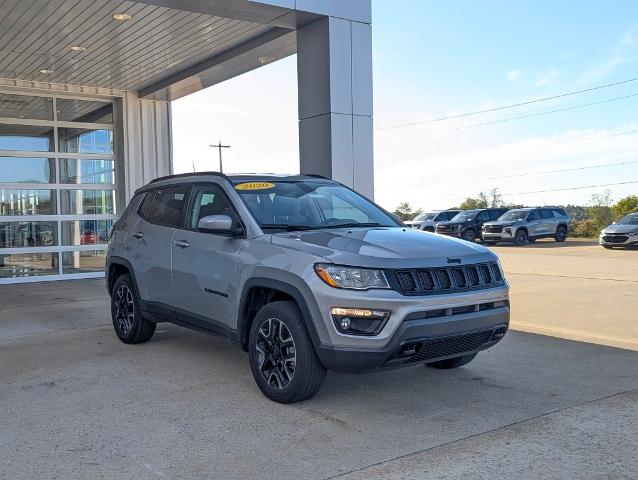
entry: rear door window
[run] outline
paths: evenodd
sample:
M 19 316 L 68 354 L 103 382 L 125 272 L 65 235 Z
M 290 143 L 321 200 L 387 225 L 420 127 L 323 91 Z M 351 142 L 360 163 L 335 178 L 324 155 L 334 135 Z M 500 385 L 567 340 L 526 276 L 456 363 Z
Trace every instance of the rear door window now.
M 540 220 L 540 216 L 538 210 L 533 210 L 529 215 L 527 220 L 530 221 Z
M 542 209 L 540 212 L 541 219 L 550 219 L 554 218 L 554 216 L 551 210 Z
M 187 198 L 188 190 L 188 186 L 176 186 L 157 189 L 152 200 L 145 211 L 146 198 L 140 213 L 144 215 L 147 221 L 155 224 L 172 227 L 179 227 L 183 224 L 182 220 Z

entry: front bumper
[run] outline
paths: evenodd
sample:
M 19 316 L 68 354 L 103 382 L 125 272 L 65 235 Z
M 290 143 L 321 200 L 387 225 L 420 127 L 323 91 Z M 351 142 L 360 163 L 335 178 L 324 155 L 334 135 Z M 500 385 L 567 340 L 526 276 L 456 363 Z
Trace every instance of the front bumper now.
M 450 236 L 456 238 L 462 238 L 463 231 L 462 230 L 450 231 L 445 231 L 435 230 L 435 233 L 443 235 Z
M 489 241 L 496 241 L 509 242 L 514 241 L 514 232 L 513 228 L 509 234 L 504 228 L 503 231 L 496 233 L 482 231 L 482 239 Z
M 628 247 L 634 247 L 638 246 L 638 235 L 618 234 L 601 234 L 599 238 L 599 244 L 605 246 Z
M 329 370 L 351 373 L 360 373 L 382 368 L 393 368 L 432 362 L 474 353 L 489 348 L 499 342 L 507 332 L 510 312 L 509 306 L 466 314 L 446 316 L 435 319 L 421 318 L 407 319 L 403 321 L 389 343 L 384 348 L 363 350 L 351 348 L 323 347 L 319 348 L 317 353 L 322 364 Z

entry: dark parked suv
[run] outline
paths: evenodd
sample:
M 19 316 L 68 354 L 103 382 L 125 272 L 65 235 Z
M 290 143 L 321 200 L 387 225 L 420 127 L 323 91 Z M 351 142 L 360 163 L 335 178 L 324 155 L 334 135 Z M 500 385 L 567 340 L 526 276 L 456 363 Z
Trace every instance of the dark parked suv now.
M 490 221 L 494 221 L 509 210 L 508 208 L 489 208 L 485 209 L 478 209 L 462 211 L 451 220 L 446 222 L 442 222 L 436 225 L 436 233 L 452 236 L 473 242 L 478 238 L 482 239 L 481 234 L 483 224 Z

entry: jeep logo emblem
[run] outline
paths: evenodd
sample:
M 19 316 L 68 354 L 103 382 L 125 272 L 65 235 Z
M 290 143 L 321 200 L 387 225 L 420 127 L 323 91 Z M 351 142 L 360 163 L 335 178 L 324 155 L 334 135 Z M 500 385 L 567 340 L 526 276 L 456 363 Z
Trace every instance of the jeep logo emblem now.
M 461 263 L 461 259 L 459 258 L 452 258 L 448 257 L 447 259 L 447 263 L 450 264 L 459 264 Z

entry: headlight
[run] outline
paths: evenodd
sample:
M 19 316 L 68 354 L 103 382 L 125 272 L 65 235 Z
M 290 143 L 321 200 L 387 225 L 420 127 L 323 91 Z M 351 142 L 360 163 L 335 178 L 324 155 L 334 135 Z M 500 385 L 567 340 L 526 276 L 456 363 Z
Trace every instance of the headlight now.
M 383 270 L 322 264 L 315 264 L 315 271 L 322 280 L 331 287 L 362 290 L 373 288 L 382 288 L 387 289 L 389 286 Z
M 461 225 L 457 224 L 455 225 L 453 225 L 451 229 L 454 231 L 459 231 L 461 227 Z
M 629 236 L 633 236 L 638 235 L 638 230 L 633 231 L 628 233 Z

